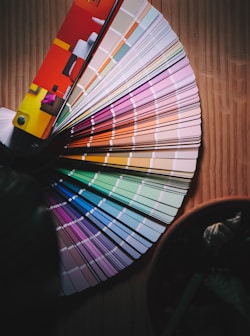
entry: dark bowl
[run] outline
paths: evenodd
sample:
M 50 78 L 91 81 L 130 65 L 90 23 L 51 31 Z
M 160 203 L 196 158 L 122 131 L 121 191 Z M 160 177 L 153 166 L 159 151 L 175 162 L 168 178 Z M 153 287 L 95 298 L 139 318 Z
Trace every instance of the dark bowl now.
M 250 294 L 250 196 L 235 196 L 216 199 L 202 204 L 188 211 L 174 221 L 164 234 L 153 254 L 149 268 L 149 274 L 147 286 L 147 297 L 148 309 L 153 328 L 156 334 L 185 336 L 190 335 L 203 335 L 202 322 L 206 323 L 204 316 L 206 310 L 207 319 L 218 319 L 218 316 L 225 317 L 215 312 L 221 308 L 225 310 L 224 303 L 204 287 L 202 282 L 201 290 L 197 284 L 196 292 L 185 309 L 185 304 L 180 303 L 195 275 L 202 275 L 202 281 L 215 270 L 225 277 L 236 277 L 244 284 L 246 291 Z M 228 219 L 234 218 L 240 211 L 240 223 L 237 229 L 226 232 L 226 239 L 216 251 L 210 249 L 204 241 L 204 232 L 207 227 L 219 222 L 226 223 Z M 174 314 L 179 316 L 178 323 L 174 322 L 176 330 L 171 333 L 164 333 L 173 319 Z M 234 315 L 233 319 L 242 325 L 241 316 L 237 318 L 234 311 L 224 318 L 230 321 L 230 314 Z M 191 307 L 200 307 L 199 313 L 191 315 Z M 231 330 L 224 335 L 232 335 L 234 326 L 227 322 Z M 219 334 L 217 329 L 212 335 L 223 335 L 224 333 Z M 216 307 L 212 314 L 209 307 Z M 192 317 L 197 321 L 192 324 Z M 215 328 L 221 328 L 210 323 Z M 208 326 L 204 326 L 207 331 Z

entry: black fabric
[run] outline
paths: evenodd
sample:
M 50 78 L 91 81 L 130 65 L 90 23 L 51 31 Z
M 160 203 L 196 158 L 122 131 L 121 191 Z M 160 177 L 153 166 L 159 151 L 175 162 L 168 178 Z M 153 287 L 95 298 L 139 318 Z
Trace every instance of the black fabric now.
M 14 333 L 15 328 L 20 330 L 26 334 L 40 335 L 40 331 L 44 330 L 44 334 L 49 335 L 49 331 L 45 333 L 45 329 L 49 330 L 56 320 L 56 316 L 55 312 L 60 292 L 60 266 L 59 247 L 54 223 L 50 213 L 44 206 L 39 183 L 32 177 L 25 174 L 10 169 L 0 168 L 0 208 L 1 224 L 0 247 L 0 263 L 1 267 L 0 284 L 1 291 L 0 302 L 0 314 L 2 323 L 6 326 L 6 335 Z

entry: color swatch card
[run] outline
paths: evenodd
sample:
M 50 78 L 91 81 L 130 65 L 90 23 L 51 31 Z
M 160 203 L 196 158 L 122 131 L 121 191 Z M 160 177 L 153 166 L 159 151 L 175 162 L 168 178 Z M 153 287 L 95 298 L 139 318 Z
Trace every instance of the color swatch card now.
M 173 222 L 186 196 L 196 169 L 201 139 L 201 113 L 199 93 L 195 76 L 182 44 L 164 16 L 146 0 L 103 1 L 76 0 L 73 4 L 50 50 L 13 119 L 13 127 L 35 138 L 42 147 L 37 156 L 40 167 L 38 177 L 41 181 L 47 207 L 53 214 L 60 247 L 61 263 L 62 295 L 70 295 L 97 285 L 128 268 L 150 249 Z M 52 61 L 56 56 L 61 61 L 55 66 Z M 42 169 L 43 163 L 47 169 Z

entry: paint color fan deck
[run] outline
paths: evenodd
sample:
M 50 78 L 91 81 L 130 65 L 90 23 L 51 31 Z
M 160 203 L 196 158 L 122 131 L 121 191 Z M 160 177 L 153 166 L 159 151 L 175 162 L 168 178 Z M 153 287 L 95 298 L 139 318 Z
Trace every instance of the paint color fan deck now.
M 75 0 L 72 5 L 46 57 L 16 113 L 1 107 L 0 119 L 1 125 L 1 141 L 9 144 L 9 133 L 15 129 L 40 144 L 49 143 L 43 149 L 43 155 L 53 152 L 54 144 L 60 143 L 60 150 L 55 161 L 46 172 L 40 171 L 47 206 L 53 214 L 60 245 L 62 289 L 62 295 L 68 295 L 85 290 L 109 279 L 128 267 L 148 251 L 158 240 L 174 219 L 187 193 L 196 168 L 201 138 L 201 112 L 199 94 L 195 76 L 181 42 L 163 15 L 146 0 L 102 1 Z M 13 128 L 9 124 L 9 119 L 13 120 Z

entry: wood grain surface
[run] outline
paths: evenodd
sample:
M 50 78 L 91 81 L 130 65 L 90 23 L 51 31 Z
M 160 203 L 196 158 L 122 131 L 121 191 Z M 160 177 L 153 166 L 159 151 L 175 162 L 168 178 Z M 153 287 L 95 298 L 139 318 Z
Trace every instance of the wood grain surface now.
M 204 202 L 225 196 L 242 195 L 250 195 L 250 24 L 250 1 L 243 0 L 151 0 L 152 4 L 161 11 L 179 37 L 188 56 L 196 76 L 200 94 L 202 111 L 202 143 L 196 173 L 180 214 Z M 0 105 L 16 110 L 45 56 L 72 2 L 71 0 L 0 0 L 0 77 L 1 81 L 0 96 Z M 65 314 L 58 320 L 56 335 L 89 335 L 153 335 L 147 311 L 146 293 L 147 273 L 151 255 L 147 255 L 132 271 L 87 295 L 81 295 L 65 303 Z

